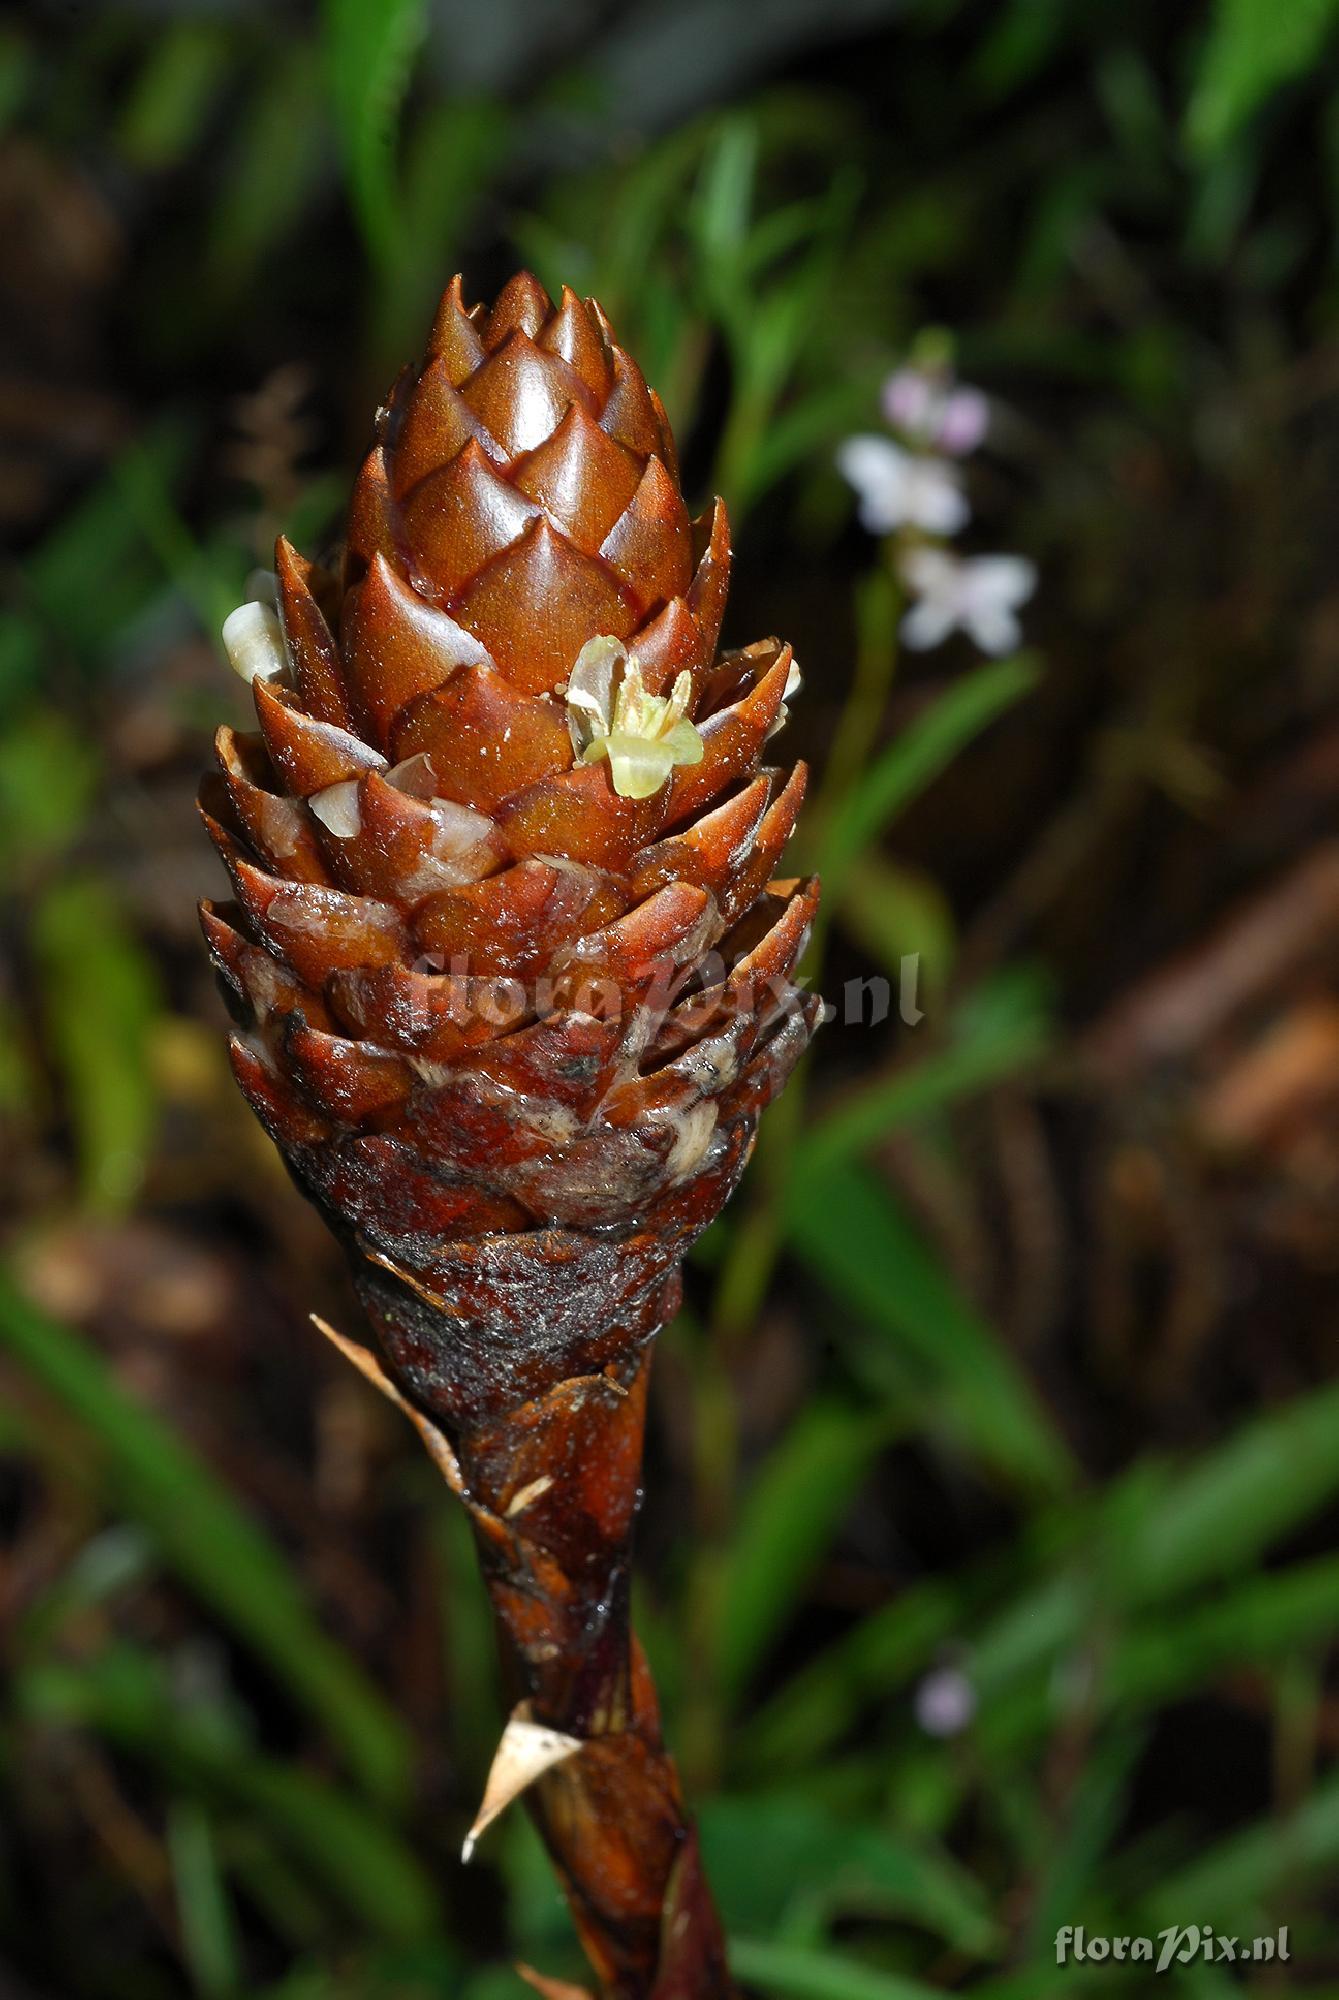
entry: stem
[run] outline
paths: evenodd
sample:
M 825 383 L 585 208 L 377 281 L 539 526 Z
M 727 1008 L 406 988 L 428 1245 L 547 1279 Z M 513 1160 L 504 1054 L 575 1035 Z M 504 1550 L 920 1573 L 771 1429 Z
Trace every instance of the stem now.
M 460 1464 L 493 1610 L 509 1693 L 538 1722 L 584 1741 L 588 1748 L 543 1776 L 527 1792 L 527 1802 L 567 1894 L 583 1945 L 611 2000 L 724 2000 L 730 1993 L 722 1933 L 703 1878 L 675 1767 L 663 1746 L 656 1693 L 629 1620 L 632 1531 L 640 1498 L 644 1417 L 652 1349 L 648 1339 L 624 1379 L 617 1371 L 565 1381 L 544 1396 L 459 1436 Z
M 461 1272 L 461 1284 L 478 1301 L 488 1290 L 495 1319 L 486 1342 L 478 1320 L 462 1323 L 452 1300 L 380 1260 L 357 1259 L 354 1275 L 392 1373 L 389 1378 L 373 1355 L 323 1328 L 364 1373 L 411 1417 L 439 1468 L 470 1511 L 511 1703 L 526 1719 L 580 1740 L 583 1748 L 530 1783 L 524 1795 L 567 1894 L 582 1943 L 607 2000 L 732 2000 L 724 1943 L 673 1762 L 663 1746 L 655 1688 L 629 1622 L 632 1536 L 641 1495 L 645 1411 L 653 1341 L 679 1302 L 678 1267 L 660 1260 L 638 1286 L 627 1279 L 627 1254 L 617 1266 L 622 1293 L 614 1299 L 606 1270 L 590 1286 L 606 1307 L 585 1320 L 570 1309 L 588 1273 L 570 1267 L 562 1274 L 569 1307 L 542 1330 L 518 1331 L 517 1308 L 535 1309 L 533 1250 L 515 1237 L 518 1248 Z

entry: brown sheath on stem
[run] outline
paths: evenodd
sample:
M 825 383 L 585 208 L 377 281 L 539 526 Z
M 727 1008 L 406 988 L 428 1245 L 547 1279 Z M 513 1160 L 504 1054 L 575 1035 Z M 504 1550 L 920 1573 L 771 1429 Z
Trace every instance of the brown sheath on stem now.
M 357 482 L 339 560 L 320 568 L 278 542 L 275 611 L 246 606 L 224 628 L 230 658 L 253 685 L 258 731 L 221 730 L 201 810 L 234 884 L 235 901 L 202 907 L 206 936 L 238 1026 L 231 1045 L 237 1079 L 300 1183 L 345 1245 L 385 1368 L 367 1365 L 407 1407 L 471 1511 L 515 1709 L 570 1742 L 526 1790 L 604 1993 L 622 2000 L 714 2000 L 731 1992 L 720 1933 L 627 1609 L 651 1342 L 677 1305 L 682 1254 L 727 1199 L 748 1157 L 758 1118 L 809 1040 L 819 1003 L 793 985 L 818 886 L 774 876 L 803 795 L 803 766 L 787 775 L 761 762 L 798 680 L 788 648 L 774 640 L 718 655 L 731 551 L 724 506 L 689 520 L 665 413 L 595 303 L 565 291 L 558 306 L 524 273 L 487 310 L 465 307 L 458 278 L 441 301 L 424 362 L 396 383 Z

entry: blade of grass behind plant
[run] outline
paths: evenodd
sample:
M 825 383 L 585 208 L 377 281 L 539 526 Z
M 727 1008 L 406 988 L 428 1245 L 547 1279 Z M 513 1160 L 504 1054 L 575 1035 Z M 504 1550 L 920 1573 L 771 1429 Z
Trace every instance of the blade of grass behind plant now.
M 963 1448 L 985 1466 L 1026 1491 L 1043 1495 L 1066 1491 L 1075 1476 L 1070 1454 L 1022 1373 L 992 1329 L 959 1294 L 941 1264 L 916 1233 L 904 1213 L 873 1175 L 851 1164 L 829 1168 L 820 1184 L 803 1176 L 788 1189 L 787 1218 L 790 1246 L 857 1319 L 838 1338 L 858 1338 L 861 1328 L 893 1343 L 895 1361 L 924 1385 L 927 1396 Z
M 798 1144 L 792 1170 L 797 1184 L 807 1184 L 810 1200 L 821 1201 L 823 1185 L 834 1167 L 898 1127 L 930 1115 L 1017 1072 L 1044 1052 L 1050 1040 L 1051 1026 L 1036 982 L 1018 971 L 974 994 L 972 1010 L 964 1010 L 948 1045 L 869 1080 L 846 1101 L 813 1124 Z
M 1331 1773 L 1290 1816 L 1265 1818 L 1217 1843 L 1185 1867 L 1167 1876 L 1148 1899 L 1149 1921 L 1156 1925 L 1187 1922 L 1186 1912 L 1194 1912 L 1193 1921 L 1224 1924 L 1237 1932 L 1266 1925 L 1270 1900 L 1278 1893 L 1296 1893 L 1311 1879 L 1333 1881 L 1339 1866 L 1339 1773 Z
M 943 2000 L 939 1989 L 901 1974 L 878 1969 L 832 1951 L 737 1937 L 730 1942 L 730 1963 L 736 1975 L 775 2000 Z
M 839 1814 L 813 1797 L 811 1786 L 797 1784 L 787 1791 L 769 1790 L 708 1801 L 700 1815 L 704 1858 L 727 1927 L 748 1935 L 778 1938 L 803 1926 L 809 1935 L 842 1919 L 894 1915 L 915 1923 L 971 1957 L 991 1957 L 1003 1943 L 1003 1931 L 993 1918 L 985 1891 L 942 1847 L 876 1821 Z
M 847 870 L 857 857 L 874 844 L 897 813 L 949 765 L 962 748 L 1035 685 L 1040 669 L 1034 655 L 1020 654 L 1009 659 L 986 663 L 955 681 L 915 716 L 872 762 L 856 787 L 839 804 L 821 842 L 818 866 L 830 898 L 842 894 Z
M 0 1340 L 41 1387 L 85 1428 L 90 1442 L 90 1460 L 73 1469 L 79 1477 L 102 1485 L 152 1536 L 163 1558 L 269 1667 L 326 1730 L 367 1788 L 391 1803 L 405 1797 L 412 1752 L 405 1727 L 349 1655 L 327 1637 L 313 1617 L 302 1587 L 279 1551 L 205 1466 L 158 1417 L 119 1387 L 106 1363 L 71 1330 L 40 1312 L 0 1273 Z
M 204 2000 L 223 2000 L 240 1990 L 240 1955 L 228 1893 L 221 1869 L 211 1816 L 197 1801 L 175 1801 L 168 1815 L 168 1844 L 183 1949 L 197 1994 Z
M 919 1584 L 867 1618 L 817 1658 L 746 1722 L 736 1744 L 751 1770 L 789 1766 L 794 1753 L 818 1757 L 834 1745 L 866 1705 L 908 1681 L 948 1639 L 972 1644 L 975 1673 L 1002 1694 L 1011 1682 L 1028 1684 L 1033 1714 L 1051 1717 L 1045 1679 L 1061 1648 L 1074 1642 L 1093 1596 L 1083 1583 L 1101 1549 L 1101 1587 L 1109 1607 L 1132 1613 L 1177 1601 L 1216 1578 L 1254 1565 L 1268 1546 L 1299 1526 L 1339 1490 L 1339 1457 L 1324 1443 L 1339 1431 L 1339 1384 L 1267 1413 L 1186 1467 L 1144 1462 L 1106 1491 L 1095 1508 L 1063 1503 L 1063 1545 L 1040 1534 L 1032 1562 L 1044 1565 L 1040 1582 L 1015 1578 L 1013 1602 L 999 1603 L 1009 1572 L 992 1560 L 951 1581 Z M 1133 1630 L 1111 1662 L 1113 1698 L 1164 1698 L 1216 1661 L 1230 1661 L 1235 1630 L 1246 1648 L 1298 1643 L 1332 1617 L 1329 1579 L 1319 1561 L 1246 1581 L 1233 1596 L 1181 1615 L 1175 1624 Z M 980 1614 L 992 1601 L 1000 1607 L 983 1627 Z
M 278 1837 L 328 1891 L 377 1936 L 407 1940 L 431 1934 L 438 1904 L 435 1889 L 401 1838 L 360 1801 L 325 1781 L 255 1752 L 212 1718 L 175 1706 L 160 1661 L 131 1647 L 118 1647 L 87 1664 L 36 1667 L 22 1677 L 17 1693 L 25 1713 L 32 1718 L 92 1729 L 131 1753 L 161 1766 L 182 1789 L 253 1816 Z
M 793 1422 L 751 1479 L 725 1563 L 715 1641 L 715 1667 L 724 1700 L 732 1707 L 739 1700 L 750 1677 L 794 1609 L 878 1453 L 900 1427 L 895 1414 L 852 1408 L 829 1399 L 810 1405 Z

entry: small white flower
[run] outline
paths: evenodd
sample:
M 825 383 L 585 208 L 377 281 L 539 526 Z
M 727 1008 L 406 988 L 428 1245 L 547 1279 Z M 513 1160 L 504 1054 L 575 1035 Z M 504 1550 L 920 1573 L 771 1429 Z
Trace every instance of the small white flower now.
M 851 437 L 842 444 L 837 455 L 838 468 L 859 497 L 859 515 L 863 526 L 872 534 L 888 534 L 905 525 L 933 534 L 955 535 L 971 517 L 955 469 L 937 457 L 912 453 L 884 437 L 868 434 Z
M 938 384 L 925 370 L 910 366 L 904 366 L 897 369 L 885 380 L 881 394 L 883 413 L 891 425 L 915 436 L 922 436 L 930 429 L 931 415 L 941 398 Z
M 908 366 L 897 369 L 885 382 L 881 401 L 886 420 L 921 444 L 957 456 L 967 456 L 983 442 L 989 426 L 990 406 L 985 393 L 971 386 L 956 384 L 924 369 Z
M 924 547 L 907 551 L 900 564 L 901 575 L 916 599 L 901 624 L 904 643 L 918 651 L 940 645 L 955 630 L 963 630 L 984 652 L 1006 655 L 1017 646 L 1022 635 L 1017 613 L 1036 588 L 1037 567 L 1026 558 L 1006 555 L 962 558 L 946 550 Z
M 990 403 L 984 393 L 972 387 L 964 386 L 953 389 L 945 396 L 934 433 L 937 447 L 955 456 L 965 456 L 976 450 L 986 437 L 990 421 Z
M 932 1671 L 921 1680 L 916 1689 L 913 1703 L 917 1721 L 923 1731 L 932 1737 L 945 1738 L 960 1734 L 973 1721 L 977 1706 L 976 1690 L 961 1668 L 945 1666 Z
M 578 656 L 566 688 L 569 728 L 578 759 L 588 764 L 607 757 L 614 791 L 624 798 L 649 798 L 666 782 L 675 766 L 697 764 L 703 756 L 703 739 L 685 713 L 692 690 L 691 676 L 685 671 L 678 675 L 668 698 L 647 694 L 637 658 L 618 640 L 606 634 L 587 642 Z

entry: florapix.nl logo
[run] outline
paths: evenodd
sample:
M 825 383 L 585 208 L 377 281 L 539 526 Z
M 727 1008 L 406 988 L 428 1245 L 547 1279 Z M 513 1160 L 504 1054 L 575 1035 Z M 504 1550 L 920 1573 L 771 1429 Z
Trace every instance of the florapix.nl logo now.
M 1082 1926 L 1062 1926 L 1055 1935 L 1056 1963 L 1123 1962 L 1150 1964 L 1158 1974 L 1193 1962 L 1254 1964 L 1289 1961 L 1288 1926 L 1281 1927 L 1277 1932 L 1248 1939 L 1220 1933 L 1205 1925 L 1171 1925 L 1152 1936 L 1090 1936 Z

